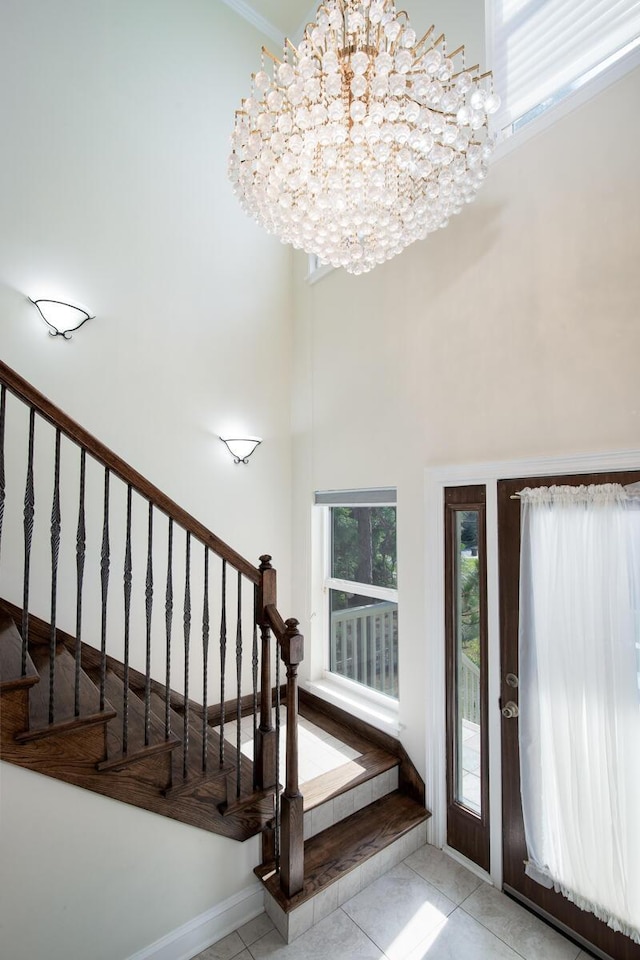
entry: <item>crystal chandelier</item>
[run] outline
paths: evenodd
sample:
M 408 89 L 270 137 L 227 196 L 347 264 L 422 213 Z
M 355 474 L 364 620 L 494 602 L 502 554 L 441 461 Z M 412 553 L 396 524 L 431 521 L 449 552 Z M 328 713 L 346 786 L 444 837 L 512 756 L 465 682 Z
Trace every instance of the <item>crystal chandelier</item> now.
M 363 273 L 399 253 L 410 243 L 447 224 L 451 216 L 472 200 L 486 175 L 492 144 L 486 118 L 501 105 L 489 73 L 480 74 L 480 66 L 465 67 L 464 46 L 448 53 L 445 36 L 437 36 L 433 26 L 419 41 L 405 11 L 397 12 L 393 0 L 327 0 L 317 9 L 315 22 L 308 24 L 298 48 L 286 39 L 281 60 L 263 48 L 261 70 L 253 76 L 253 91 L 236 115 L 228 173 L 244 209 L 283 242 L 317 256 L 320 262 L 343 267 L 350 273 Z

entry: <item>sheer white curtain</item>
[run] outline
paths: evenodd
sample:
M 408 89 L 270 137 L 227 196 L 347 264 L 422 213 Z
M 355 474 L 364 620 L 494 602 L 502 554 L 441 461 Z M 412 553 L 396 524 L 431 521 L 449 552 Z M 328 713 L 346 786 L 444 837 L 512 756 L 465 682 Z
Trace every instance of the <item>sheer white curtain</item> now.
M 528 488 L 520 492 L 522 516 L 519 647 L 520 666 L 519 725 L 522 798 L 528 857 L 527 874 L 537 881 L 556 890 L 623 933 L 640 943 L 640 700 L 638 678 L 640 567 L 640 498 L 616 483 L 593 486 Z

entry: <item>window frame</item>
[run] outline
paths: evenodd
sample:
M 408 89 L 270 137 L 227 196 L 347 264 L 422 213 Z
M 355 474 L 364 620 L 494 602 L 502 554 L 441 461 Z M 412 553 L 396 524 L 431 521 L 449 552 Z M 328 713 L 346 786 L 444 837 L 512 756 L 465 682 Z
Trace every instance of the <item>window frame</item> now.
M 496 144 L 491 160 L 495 162 L 539 133 L 550 127 L 569 113 L 586 103 L 624 76 L 640 66 L 640 37 L 635 42 L 631 39 L 621 53 L 609 57 L 585 73 L 574 82 L 558 91 L 543 104 L 539 104 L 503 128 L 492 127 L 491 131 L 495 138 Z M 495 62 L 496 42 L 496 27 L 494 13 L 495 0 L 485 0 L 485 50 L 486 62 L 490 69 Z M 496 93 L 502 96 L 500 89 L 496 88 Z
M 308 271 L 306 276 L 306 280 L 309 285 L 313 285 L 327 275 L 337 269 L 331 264 L 321 264 L 316 254 L 308 254 Z
M 331 512 L 332 507 L 393 507 L 396 511 L 396 537 L 397 533 L 397 499 L 393 488 L 375 488 L 370 489 L 334 491 L 315 494 L 316 509 L 322 510 L 321 536 L 322 540 L 322 613 L 321 619 L 322 665 L 322 681 L 360 703 L 367 709 L 367 705 L 395 716 L 399 708 L 400 690 L 397 698 L 376 690 L 363 683 L 343 676 L 330 669 L 330 636 L 331 624 L 330 593 L 332 589 L 355 593 L 383 601 L 394 602 L 399 610 L 399 588 L 389 588 L 331 577 L 332 543 L 332 531 Z M 398 554 L 396 539 L 396 564 Z

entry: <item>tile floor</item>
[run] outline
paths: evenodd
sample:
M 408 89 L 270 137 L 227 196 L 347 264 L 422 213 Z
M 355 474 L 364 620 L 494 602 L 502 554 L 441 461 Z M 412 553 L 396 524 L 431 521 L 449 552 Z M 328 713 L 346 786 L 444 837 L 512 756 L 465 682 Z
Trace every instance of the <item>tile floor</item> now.
M 360 892 L 291 944 L 287 946 L 264 913 L 201 953 L 196 960 L 586 960 L 591 956 L 433 846 L 425 845 Z

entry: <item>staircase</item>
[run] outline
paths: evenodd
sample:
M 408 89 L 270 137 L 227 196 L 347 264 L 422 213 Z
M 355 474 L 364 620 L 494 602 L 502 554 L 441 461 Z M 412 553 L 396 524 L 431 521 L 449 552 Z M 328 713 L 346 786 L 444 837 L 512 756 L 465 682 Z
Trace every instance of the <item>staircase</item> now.
M 72 638 L 58 633 L 55 655 L 55 724 L 48 723 L 50 664 L 49 644 L 41 641 L 47 625 L 32 617 L 32 642 L 25 675 L 20 675 L 22 640 L 14 621 L 15 609 L 5 602 L 0 605 L 0 700 L 2 711 L 0 754 L 2 759 L 69 783 L 242 842 L 266 828 L 274 816 L 274 789 L 263 791 L 254 789 L 251 762 L 240 754 L 240 798 L 235 796 L 238 757 L 234 746 L 220 737 L 203 716 L 201 705 L 191 704 L 187 723 L 182 696 L 172 693 L 169 703 L 170 735 L 165 737 L 166 701 L 163 688 L 152 684 L 147 716 L 145 709 L 145 677 L 130 670 L 129 690 L 126 698 L 122 664 L 108 660 L 105 681 L 105 703 L 100 710 L 100 662 L 93 647 L 83 647 L 79 674 L 80 716 L 74 716 L 75 648 Z M 128 714 L 128 745 L 124 750 L 123 736 L 125 709 Z
M 297 673 L 304 647 L 296 619 L 283 620 L 276 604 L 276 573 L 266 555 L 254 567 L 65 415 L 5 365 L 0 362 L 0 597 L 0 683 L 0 759 L 241 842 L 260 833 L 263 856 L 255 871 L 265 886 L 265 907 L 288 942 L 425 841 L 424 787 L 398 742 L 297 689 Z M 299 783 L 299 739 L 314 730 L 350 746 L 354 758 L 304 783 L 304 798 Z M 248 729 L 254 748 L 243 747 L 243 731 Z M 35 508 L 45 500 L 44 519 Z

